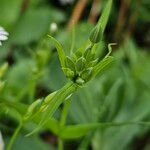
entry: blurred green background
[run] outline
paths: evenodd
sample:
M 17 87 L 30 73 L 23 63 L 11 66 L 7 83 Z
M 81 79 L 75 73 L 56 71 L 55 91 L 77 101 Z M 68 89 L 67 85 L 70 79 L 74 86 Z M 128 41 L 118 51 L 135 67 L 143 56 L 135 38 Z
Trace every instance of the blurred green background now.
M 49 93 L 59 89 L 65 84 L 66 79 L 61 70 L 56 50 L 48 39 L 47 34 L 51 35 L 60 41 L 65 49 L 66 53 L 71 49 L 71 36 L 73 27 L 75 24 L 75 48 L 79 48 L 88 38 L 90 31 L 97 21 L 107 0 L 0 0 L 0 26 L 4 27 L 9 33 L 9 38 L 0 48 L 0 65 L 7 61 L 9 66 L 2 80 L 5 81 L 5 85 L 0 94 L 0 130 L 2 133 L 5 145 L 5 147 L 18 123 L 19 115 L 14 106 L 9 104 L 17 102 L 28 105 L 32 103 L 35 99 L 47 96 Z M 150 0 L 114 0 L 110 18 L 106 29 L 104 39 L 99 45 L 98 55 L 102 58 L 107 52 L 107 47 L 108 43 L 118 43 L 113 48 L 113 54 L 115 61 L 108 70 L 98 76 L 85 87 L 76 93 L 73 97 L 67 120 L 67 124 L 80 124 L 100 122 L 107 122 L 142 121 L 150 121 L 150 27 Z M 127 126 L 114 127 L 104 130 L 98 129 L 90 132 L 83 137 L 77 139 L 65 140 L 65 150 L 86 150 L 90 149 L 95 150 L 150 150 L 150 127 L 138 125 L 125 125 Z M 57 145 L 58 137 L 49 130 L 45 128 L 40 133 L 28 138 L 24 137 L 25 133 L 31 131 L 35 125 L 31 123 L 23 128 L 14 146 L 14 150 L 40 150 L 57 149 Z M 55 118 L 59 118 L 61 107 L 55 114 Z

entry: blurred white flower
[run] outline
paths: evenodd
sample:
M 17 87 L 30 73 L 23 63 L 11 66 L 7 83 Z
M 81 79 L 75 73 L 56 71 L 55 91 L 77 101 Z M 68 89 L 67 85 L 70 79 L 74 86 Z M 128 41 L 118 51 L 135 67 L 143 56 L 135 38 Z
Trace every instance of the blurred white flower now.
M 54 33 L 55 32 L 57 31 L 57 27 L 58 28 L 56 23 L 54 22 L 50 24 L 50 32 Z
M 8 39 L 8 34 L 9 36 L 8 31 L 7 33 L 3 27 L 0 27 L 0 47 L 2 45 L 2 41 L 4 41 Z
M 1 131 L 0 133 L 0 150 L 4 150 L 4 142 L 3 141 Z

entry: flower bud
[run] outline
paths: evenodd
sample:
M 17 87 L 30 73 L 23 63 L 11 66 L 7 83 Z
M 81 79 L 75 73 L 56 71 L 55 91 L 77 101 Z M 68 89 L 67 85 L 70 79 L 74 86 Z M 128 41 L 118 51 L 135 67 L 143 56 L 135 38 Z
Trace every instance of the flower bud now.
M 83 55 L 81 51 L 76 51 L 75 54 L 75 58 L 77 59 L 81 57 L 83 56 L 81 55 Z
M 81 78 L 79 77 L 76 79 L 76 83 L 80 85 L 82 85 L 86 82 Z
M 75 74 L 71 69 L 67 68 L 62 68 L 66 76 L 66 77 L 71 78 L 73 78 Z
M 55 33 L 56 32 L 58 28 L 56 23 L 54 22 L 50 24 L 50 32 Z
M 83 79 L 87 82 L 87 80 L 88 82 L 92 75 L 93 68 L 91 68 L 93 67 L 89 68 L 82 72 L 81 77 Z
M 39 99 L 37 100 L 30 105 L 27 110 L 27 112 L 24 117 L 25 120 L 29 119 L 30 117 L 34 115 L 37 110 L 37 107 L 38 109 L 41 103 L 41 99 Z
M 92 48 L 92 45 L 88 46 L 85 50 L 84 55 L 84 57 L 87 61 L 89 57 L 90 57 Z
M 70 57 L 67 56 L 65 62 L 66 68 L 69 68 L 73 71 L 75 71 L 75 64 Z
M 97 26 L 94 27 L 90 34 L 90 37 L 89 38 L 92 43 L 96 43 L 100 42 L 100 41 L 102 37 L 102 32 L 101 27 L 97 25 Z
M 58 91 L 56 91 L 52 93 L 47 96 L 44 100 L 44 102 L 43 102 L 41 107 L 40 108 L 40 112 L 42 112 L 46 110 L 53 97 L 54 97 L 57 92 Z
M 79 73 L 80 72 L 85 68 L 86 60 L 84 57 L 81 57 L 77 60 L 76 65 L 76 69 Z

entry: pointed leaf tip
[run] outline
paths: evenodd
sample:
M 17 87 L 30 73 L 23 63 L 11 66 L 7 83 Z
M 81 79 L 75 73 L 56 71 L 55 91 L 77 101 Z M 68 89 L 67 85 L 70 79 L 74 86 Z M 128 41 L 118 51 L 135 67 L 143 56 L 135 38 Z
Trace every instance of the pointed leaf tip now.
M 65 53 L 62 46 L 56 39 L 49 35 L 48 36 L 52 42 L 55 46 L 57 50 L 60 62 L 62 67 L 66 66 L 65 65 L 65 56 L 66 58 Z

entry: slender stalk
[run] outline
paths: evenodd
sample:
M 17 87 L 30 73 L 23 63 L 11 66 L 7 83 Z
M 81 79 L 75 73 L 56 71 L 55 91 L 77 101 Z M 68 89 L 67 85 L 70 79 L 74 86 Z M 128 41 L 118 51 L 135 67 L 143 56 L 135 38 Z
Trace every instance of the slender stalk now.
M 58 150 L 63 150 L 64 149 L 63 146 L 63 141 L 60 137 L 58 140 Z
M 35 95 L 36 81 L 34 78 L 32 82 L 31 80 L 31 84 L 29 88 L 30 88 L 29 95 L 29 102 L 32 103 L 34 99 Z
M 70 51 L 71 56 L 72 55 L 74 50 L 75 44 L 75 25 L 72 30 L 72 41 Z
M 21 120 L 18 126 L 15 130 L 15 131 L 12 136 L 9 143 L 7 148 L 5 149 L 7 150 L 11 150 L 14 143 L 18 135 L 18 134 L 20 131 L 23 125 L 23 121 Z
M 60 129 L 61 131 L 62 127 L 64 127 L 66 120 L 68 112 L 68 111 L 71 101 L 69 98 L 68 100 L 64 102 L 63 110 L 62 111 L 60 121 Z M 58 150 L 63 150 L 64 148 L 64 144 L 62 139 L 60 137 L 58 140 Z
M 69 98 L 68 100 L 64 102 L 64 104 L 61 116 L 60 122 L 60 126 L 63 127 L 65 125 L 68 112 L 69 107 L 71 103 L 71 101 Z

